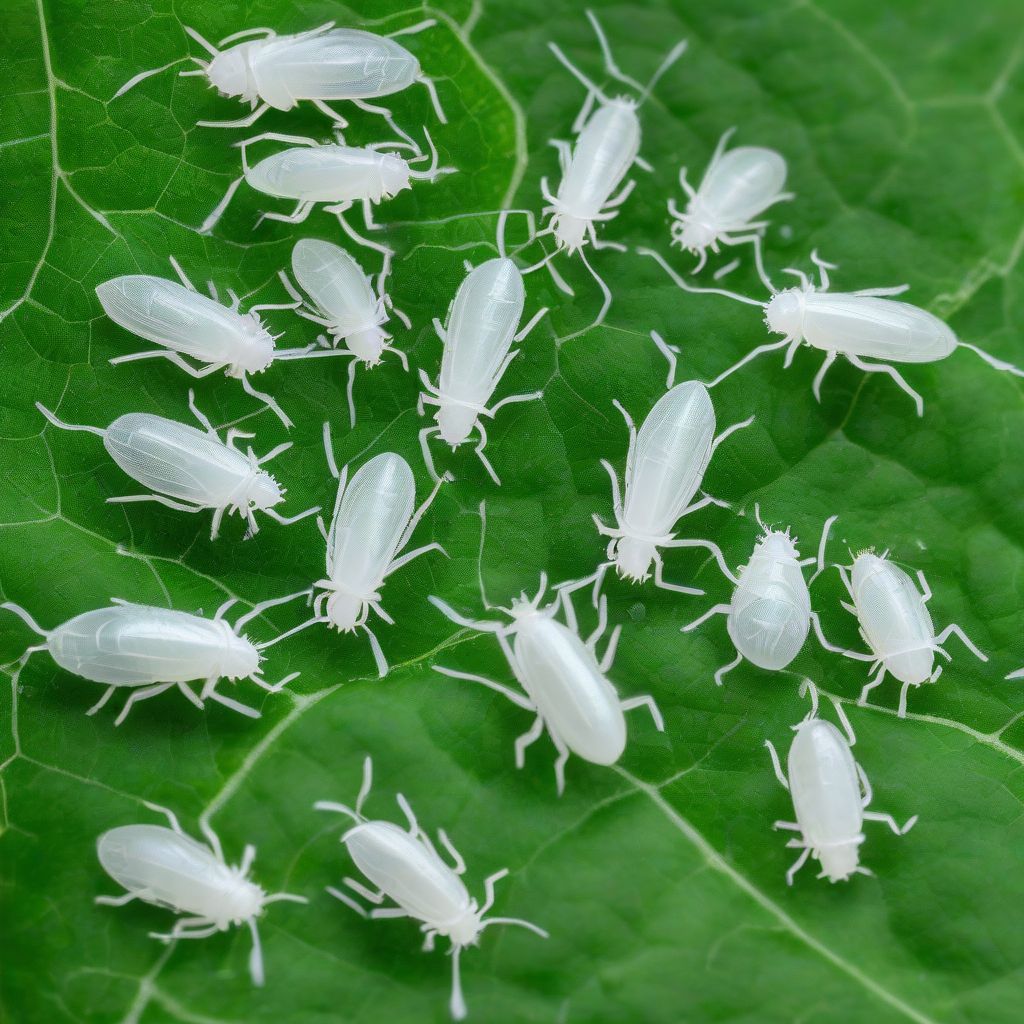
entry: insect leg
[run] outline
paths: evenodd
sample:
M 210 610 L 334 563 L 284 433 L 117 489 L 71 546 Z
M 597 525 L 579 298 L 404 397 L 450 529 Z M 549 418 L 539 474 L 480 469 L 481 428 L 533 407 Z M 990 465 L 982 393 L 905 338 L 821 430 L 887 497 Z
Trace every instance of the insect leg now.
M 964 632 L 961 627 L 955 624 L 949 624 L 935 639 L 935 644 L 940 645 L 952 634 L 955 634 L 974 655 L 980 660 L 984 662 L 988 662 L 988 657 L 981 651 L 976 646 L 967 636 Z
M 358 881 L 349 877 L 344 877 L 343 883 L 363 898 L 375 905 L 381 905 L 386 897 L 383 891 L 373 891 Z
M 646 707 L 648 708 L 657 730 L 663 732 L 665 727 L 663 717 L 652 695 L 644 695 L 623 700 L 620 705 L 623 711 L 629 711 L 641 707 Z
M 381 244 L 369 240 L 355 231 L 343 216 L 343 212 L 349 208 L 351 204 L 340 204 L 340 208 L 337 206 L 324 208 L 325 212 L 334 213 L 341 227 L 350 238 L 357 243 L 387 256 L 394 255 L 393 250 Z
M 86 715 L 89 716 L 93 715 L 103 708 L 115 691 L 117 686 L 111 685 L 105 691 L 99 700 L 91 707 L 87 710 Z
M 762 237 L 760 233 L 754 233 L 737 237 L 726 234 L 720 235 L 720 240 L 730 245 L 739 245 L 751 243 L 754 253 L 755 268 L 762 283 L 770 294 L 776 294 L 777 290 L 768 276 L 764 266 L 762 246 Z M 716 279 L 720 276 L 725 274 L 716 274 Z
M 565 766 L 569 757 L 569 751 L 562 740 L 552 731 L 549 728 L 549 733 L 558 753 L 554 766 L 556 782 L 556 791 L 559 797 L 564 793 L 565 785 Z
M 224 196 L 215 207 L 197 230 L 201 234 L 205 235 L 210 234 L 214 226 L 218 223 L 238 188 L 245 179 L 244 173 L 230 184 Z
M 137 899 L 145 899 L 149 894 L 148 890 L 143 889 L 126 893 L 120 896 L 114 897 L 101 895 L 94 898 L 94 903 L 98 905 L 113 906 L 123 906 Z
M 868 682 L 862 690 L 858 700 L 858 705 L 862 706 L 866 705 L 868 693 L 882 684 L 886 673 L 886 669 L 883 661 L 874 678 Z M 903 689 L 902 697 L 905 698 L 906 688 Z M 842 654 L 848 652 L 838 652 Z
M 514 741 L 514 752 L 516 769 L 523 769 L 525 762 L 525 749 L 534 743 L 542 735 L 544 728 L 544 720 L 538 715 L 528 730 Z
M 432 670 L 449 677 L 479 683 L 501 694 L 518 706 L 529 711 L 536 711 L 535 707 L 529 699 L 502 684 L 478 675 L 463 672 L 435 665 Z
M 680 632 L 690 632 L 704 623 L 717 614 L 729 614 L 731 610 L 731 604 L 716 604 L 696 619 L 681 628 Z
M 383 678 L 388 674 L 389 666 L 379 642 L 375 634 L 365 623 L 362 627 L 368 638 L 378 673 L 379 678 Z
M 914 815 L 907 821 L 905 825 L 901 828 L 890 814 L 877 812 L 864 811 L 862 816 L 866 820 L 871 820 L 887 824 L 896 835 L 904 835 L 911 829 L 918 819 L 918 815 Z
M 787 885 L 792 886 L 795 874 L 803 867 L 811 852 L 810 847 L 805 847 L 798 858 L 786 873 Z
M 119 726 L 126 718 L 133 704 L 139 701 L 148 699 L 161 693 L 175 685 L 174 683 L 161 683 L 133 691 L 126 701 L 122 710 L 116 718 L 114 722 L 114 726 Z
M 900 388 L 914 400 L 918 416 L 923 416 L 924 403 L 921 395 L 914 390 L 894 367 L 888 364 L 867 363 L 853 354 L 847 354 L 847 357 L 852 364 L 863 371 L 871 373 L 883 373 L 889 375 Z
M 513 338 L 513 342 L 517 344 L 526 338 L 545 314 L 549 312 L 548 307 L 541 307 L 527 323 Z
M 501 487 L 501 481 L 489 460 L 484 454 L 482 450 L 486 447 L 488 439 L 486 431 L 480 419 L 478 418 L 475 425 L 481 439 L 475 449 L 475 452 L 489 475 L 497 486 Z
M 158 494 L 151 494 L 147 495 L 137 495 L 106 498 L 107 503 L 126 503 L 148 501 L 154 501 L 173 509 L 193 513 L 201 512 L 206 510 L 206 506 L 194 506 L 175 501 Z
M 737 653 L 735 659 L 717 670 L 714 675 L 715 682 L 718 687 L 723 685 L 724 676 L 738 666 L 743 659 L 741 654 Z
M 438 828 L 438 839 L 450 856 L 454 864 L 454 869 L 457 874 L 463 874 L 466 869 L 465 861 L 448 836 L 446 832 L 443 828 Z
M 798 832 L 802 832 L 800 825 L 798 823 L 779 820 L 772 823 L 772 828 L 775 830 L 784 830 Z
M 810 618 L 817 638 L 822 647 L 829 652 L 841 654 L 854 660 L 869 662 L 874 662 L 877 658 L 872 654 L 866 654 L 839 647 L 831 643 L 824 635 L 819 615 L 813 609 L 810 613 Z
M 756 417 L 751 416 L 745 420 L 733 424 L 716 437 L 713 442 L 712 449 L 713 453 L 721 443 L 731 434 L 752 424 Z
M 244 128 L 249 127 L 256 123 L 270 108 L 269 104 L 263 103 L 258 106 L 249 114 L 241 118 L 225 121 L 212 121 L 200 120 L 196 122 L 197 126 L 206 127 L 229 128 Z
M 482 414 L 492 418 L 500 408 L 506 405 L 537 400 L 543 398 L 543 391 L 534 391 L 536 392 L 526 393 L 505 397 Z
M 724 555 L 719 547 L 712 541 L 700 539 L 676 539 L 665 543 L 665 547 L 699 547 L 708 550 L 714 557 L 724 575 L 735 585 L 739 582 L 726 563 Z
M 742 303 L 763 308 L 765 304 L 757 300 L 723 289 L 698 287 L 688 283 L 667 263 L 662 255 L 656 251 L 646 247 L 638 246 L 634 250 L 637 254 L 650 257 L 655 260 L 678 287 L 685 291 L 697 294 L 718 294 Z M 772 347 L 781 347 L 789 341 L 787 341 Z M 722 378 L 733 371 L 729 370 Z M 747 358 L 754 358 L 752 354 Z M 759 354 L 761 350 L 755 350 Z
M 667 344 L 659 333 L 653 330 L 650 333 L 651 338 L 657 348 L 665 358 L 668 363 L 669 368 L 666 380 L 666 390 L 671 389 L 673 385 L 677 366 L 677 356 L 680 351 L 678 346 Z
M 291 214 L 283 214 L 271 211 L 262 213 L 254 226 L 254 230 L 259 227 L 263 220 L 269 220 L 291 224 L 296 224 L 304 222 L 312 211 L 315 205 L 313 201 L 300 200 Z
M 603 296 L 603 302 L 596 318 L 589 327 L 577 333 L 582 334 L 602 325 L 612 302 L 612 293 L 604 281 L 593 268 L 586 256 L 585 251 L 581 248 L 579 252 L 580 259 L 599 287 Z M 568 339 L 563 339 L 563 343 Z
M 1019 377 L 1024 377 L 1024 371 L 1012 364 L 999 359 L 986 352 L 977 346 L 964 342 L 960 341 L 957 346 L 969 349 L 994 368 L 1000 371 L 1006 372 Z
M 781 764 L 776 750 L 773 743 L 767 739 L 763 742 L 769 752 L 776 777 L 782 786 L 788 791 L 790 787 L 787 779 L 782 770 Z
M 204 705 L 202 701 L 187 683 L 179 681 L 176 685 L 181 693 L 194 705 L 200 710 L 204 710 Z
M 337 888 L 327 886 L 324 891 L 343 903 L 364 918 L 368 918 L 369 914 L 362 906 L 349 896 Z
M 263 403 L 266 407 L 272 411 L 286 428 L 290 428 L 294 424 L 277 403 L 272 396 L 259 391 L 253 387 L 248 375 L 243 375 L 241 379 L 242 387 L 245 392 Z
M 102 437 L 105 436 L 106 431 L 99 428 L 87 425 L 70 424 L 61 420 L 40 403 L 36 402 L 36 407 L 41 414 L 52 424 L 60 429 L 72 431 L 82 431 L 92 433 Z
M 634 189 L 636 185 L 636 180 L 630 179 L 619 193 L 607 200 L 601 209 L 603 214 L 622 205 Z M 594 219 L 612 219 L 614 218 L 600 216 Z M 608 242 L 603 244 L 607 246 Z
M 261 713 L 253 708 L 232 699 L 218 692 L 216 689 L 211 688 L 204 691 L 203 696 L 213 700 L 218 703 L 247 717 L 255 719 L 261 717 Z
M 654 585 L 659 588 L 667 591 L 695 596 L 704 596 L 705 591 L 701 589 L 676 584 L 668 582 L 663 579 L 663 575 L 664 561 L 659 551 L 656 548 L 653 555 L 655 565 L 654 578 Z

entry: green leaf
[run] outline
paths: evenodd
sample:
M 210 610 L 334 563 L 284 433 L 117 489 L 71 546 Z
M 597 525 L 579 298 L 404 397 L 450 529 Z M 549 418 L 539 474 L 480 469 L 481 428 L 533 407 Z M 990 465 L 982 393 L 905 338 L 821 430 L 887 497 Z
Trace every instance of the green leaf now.
M 493 639 L 457 629 L 425 602 L 432 593 L 477 616 L 478 502 L 488 499 L 489 529 L 480 564 L 493 600 L 591 571 L 604 553 L 590 516 L 611 514 L 602 456 L 622 467 L 627 439 L 613 397 L 641 419 L 662 392 L 665 366 L 647 337 L 652 328 L 682 347 L 682 374 L 708 380 L 767 337 L 756 311 L 715 296 L 684 296 L 649 259 L 607 251 L 593 257 L 616 296 L 607 324 L 588 331 L 601 297 L 579 262 L 558 260 L 578 294 L 568 301 L 542 272 L 530 277 L 527 311 L 553 306 L 502 383 L 499 396 L 544 387 L 545 399 L 501 411 L 487 449 L 505 485 L 495 489 L 469 449 L 438 454 L 456 473 L 415 537 L 445 545 L 388 579 L 382 600 L 397 624 L 378 631 L 394 670 L 377 682 L 365 638 L 313 629 L 269 651 L 268 678 L 303 672 L 286 693 L 268 697 L 246 682 L 231 691 L 264 711 L 256 723 L 214 705 L 202 714 L 172 692 L 142 704 L 116 729 L 113 706 L 85 717 L 100 691 L 37 654 L 3 694 L 0 1018 L 14 1022 L 210 1022 L 445 1021 L 450 961 L 419 952 L 420 934 L 410 921 L 363 921 L 322 892 L 354 869 L 315 799 L 354 800 L 365 752 L 378 770 L 369 812 L 396 819 L 395 791 L 405 792 L 426 828 L 445 827 L 467 859 L 470 890 L 505 865 L 496 913 L 529 918 L 552 932 L 547 943 L 520 929 L 491 929 L 463 961 L 467 999 L 475 1021 L 1010 1022 L 1020 1020 L 1024 951 L 1021 689 L 1001 678 L 1022 660 L 1024 410 L 1020 383 L 964 352 L 905 373 L 927 401 L 923 419 L 887 378 L 836 365 L 817 405 L 809 389 L 820 360 L 805 348 L 787 371 L 769 356 L 714 390 L 720 426 L 758 416 L 715 454 L 706 487 L 745 515 L 712 508 L 685 521 L 686 535 L 716 538 L 732 564 L 744 562 L 755 540 L 754 502 L 769 522 L 791 525 L 811 554 L 826 516 L 840 514 L 830 554 L 874 545 L 929 577 L 937 626 L 956 621 L 992 657 L 981 665 L 956 642 L 940 682 L 911 694 L 908 719 L 898 721 L 892 680 L 856 708 L 865 667 L 808 645 L 788 674 L 740 667 L 717 689 L 711 673 L 733 656 L 721 618 L 684 637 L 678 629 L 731 590 L 703 553 L 668 552 L 666 577 L 706 588 L 700 600 L 608 581 L 613 622 L 625 623 L 613 679 L 624 696 L 654 693 L 668 724 L 660 735 L 643 712 L 629 716 L 629 750 L 612 770 L 570 760 L 566 796 L 556 798 L 547 738 L 514 770 L 511 747 L 530 719 L 494 693 L 434 674 L 435 663 L 511 681 Z M 386 16 L 384 31 L 432 16 L 441 24 L 407 42 L 438 83 L 451 124 L 437 126 L 421 87 L 388 101 L 403 127 L 429 126 L 458 174 L 415 188 L 377 211 L 398 251 L 391 293 L 416 326 L 395 340 L 433 376 L 441 353 L 429 320 L 444 313 L 469 259 L 487 258 L 504 201 L 538 210 L 540 177 L 558 178 L 550 137 L 566 137 L 583 94 L 544 46 L 550 38 L 600 80 L 600 55 L 580 9 L 525 0 L 404 9 L 389 0 L 354 10 L 320 0 L 250 2 L 11 0 L 0 28 L 7 59 L 0 142 L 6 185 L 0 301 L 5 402 L 1 411 L 0 585 L 48 628 L 116 597 L 210 613 L 230 595 L 246 605 L 305 586 L 323 574 L 323 545 L 312 522 L 266 528 L 245 544 L 237 519 L 211 544 L 206 517 L 104 500 L 133 490 L 94 437 L 43 428 L 36 399 L 75 422 L 102 425 L 130 409 L 187 419 L 188 377 L 161 361 L 110 367 L 109 358 L 144 347 L 103 317 L 93 288 L 119 273 L 168 273 L 172 253 L 193 277 L 265 302 L 283 298 L 276 276 L 297 237 L 341 238 L 336 222 L 318 211 L 301 227 L 255 222 L 258 210 L 286 208 L 242 188 L 212 238 L 194 231 L 239 171 L 234 143 L 253 131 L 194 128 L 196 120 L 239 117 L 242 108 L 170 70 L 111 100 L 131 75 L 197 51 L 181 29 L 192 24 L 212 39 L 261 23 L 284 32 Z M 820 249 L 842 290 L 910 282 L 910 299 L 945 316 L 960 336 L 1008 360 L 1023 361 L 1024 50 L 1018 1 L 724 3 L 614 5 L 600 11 L 622 67 L 642 80 L 680 36 L 691 46 L 641 112 L 648 173 L 603 236 L 668 252 L 666 202 L 684 162 L 698 178 L 723 129 L 785 153 L 797 199 L 776 209 L 765 249 L 773 275 Z M 262 992 L 249 985 L 245 930 L 166 948 L 146 937 L 172 920 L 159 907 L 94 907 L 94 896 L 117 890 L 95 861 L 95 837 L 113 825 L 156 820 L 142 800 L 173 806 L 190 832 L 207 812 L 234 861 L 252 841 L 260 884 L 309 895 L 311 906 L 273 905 L 261 922 L 268 981 Z M 832 886 L 805 868 L 790 890 L 783 879 L 792 855 L 770 823 L 792 814 L 761 743 L 785 745 L 807 706 L 796 691 L 804 674 L 846 703 L 878 809 L 921 822 L 903 839 L 870 822 L 862 859 L 876 874 Z M 417 445 L 416 378 L 391 361 L 357 379 L 358 427 L 347 433 L 342 362 L 281 363 L 259 379 L 297 422 L 276 466 L 292 511 L 333 501 L 319 430 L 330 419 L 339 463 L 400 451 L 428 489 Z M 244 423 L 261 453 L 285 439 L 283 428 L 229 379 L 198 382 L 197 401 L 217 425 Z M 829 635 L 860 645 L 833 572 L 813 588 Z M 258 129 L 325 136 L 322 114 L 305 108 L 264 118 Z M 312 326 L 283 311 L 267 315 L 287 346 L 312 341 Z M 260 640 L 300 622 L 304 609 L 284 606 L 252 624 Z M 13 662 L 34 638 L 5 616 L 0 658 Z M 351 110 L 353 141 L 384 138 L 380 120 Z M 728 286 L 758 294 L 747 254 Z

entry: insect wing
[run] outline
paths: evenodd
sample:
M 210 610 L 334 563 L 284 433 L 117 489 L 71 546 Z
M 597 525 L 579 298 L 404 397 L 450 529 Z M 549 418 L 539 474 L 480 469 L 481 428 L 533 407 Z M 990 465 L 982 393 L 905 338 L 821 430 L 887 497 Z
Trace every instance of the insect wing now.
M 851 840 L 860 833 L 862 821 L 862 804 L 860 786 L 853 755 L 845 739 L 830 722 L 813 719 L 799 725 L 788 755 L 788 774 L 796 816 L 805 837 L 814 847 Z
M 701 485 L 711 454 L 716 424 L 714 410 L 706 388 L 697 381 L 680 383 L 658 400 L 638 432 L 633 461 L 627 466 L 624 514 L 631 530 L 647 536 L 659 537 L 668 534 Z
M 356 865 L 364 875 L 412 916 L 422 921 L 434 923 L 449 923 L 468 907 L 470 900 L 463 882 L 424 842 L 389 822 L 373 821 L 357 825 L 342 837 Z
M 561 205 L 568 214 L 584 217 L 592 217 L 600 211 L 631 167 L 639 151 L 640 137 L 640 126 L 635 110 L 626 103 L 613 102 L 599 107 L 582 129 L 573 152 L 571 162 L 560 185 L 558 196 Z
M 116 685 L 141 685 L 150 683 L 184 681 L 206 678 L 217 668 L 224 643 L 224 634 L 212 621 L 175 610 L 141 605 L 127 604 L 98 609 L 74 617 L 54 631 L 50 645 L 55 660 L 65 669 L 90 680 Z
M 328 242 L 312 239 L 303 239 L 296 243 L 292 255 L 292 270 L 299 284 L 343 338 L 377 322 L 377 300 L 369 280 L 355 259 L 343 249 Z
M 243 317 L 210 298 L 175 282 L 148 275 L 129 275 L 106 281 L 96 288 L 97 295 L 108 317 L 123 328 L 140 337 L 207 363 L 230 363 L 235 361 Z
M 206 507 L 220 507 L 251 471 L 248 458 L 202 431 L 182 423 L 150 414 L 132 413 L 120 417 L 109 426 L 104 437 L 104 443 L 112 458 L 131 477 L 145 486 L 175 498 Z
M 283 37 L 265 44 L 256 55 L 254 62 L 261 93 L 269 100 L 285 109 L 302 99 L 338 100 L 379 98 L 401 90 L 415 82 L 420 67 L 415 58 L 395 41 L 366 32 L 349 29 L 334 29 L 326 33 L 303 38 Z
M 510 259 L 500 258 L 490 260 L 472 270 L 459 286 L 449 316 L 441 368 L 440 389 L 447 396 L 481 405 L 485 403 L 500 382 L 497 375 L 509 351 L 523 311 L 525 292 L 521 273 Z
M 358 470 L 340 495 L 328 537 L 328 574 L 358 594 L 375 589 L 380 583 L 394 557 L 413 512 L 415 500 L 415 480 L 407 462 L 395 453 L 384 453 L 373 458 Z
M 97 852 L 101 865 L 108 874 L 128 891 L 143 893 L 140 897 L 146 902 L 204 916 L 207 908 L 222 895 L 228 872 L 207 846 L 165 827 L 150 825 L 131 825 L 110 829 L 97 839 Z
M 739 147 L 727 152 L 709 168 L 699 190 L 700 204 L 711 220 L 724 229 L 745 224 L 767 208 L 784 189 L 787 170 L 785 160 L 773 150 L 757 147 Z

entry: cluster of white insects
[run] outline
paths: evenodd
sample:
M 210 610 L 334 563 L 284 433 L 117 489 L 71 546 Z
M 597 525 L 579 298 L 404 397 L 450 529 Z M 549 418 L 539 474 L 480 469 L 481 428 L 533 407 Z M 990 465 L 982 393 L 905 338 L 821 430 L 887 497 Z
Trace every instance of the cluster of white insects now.
M 598 534 L 608 539 L 606 558 L 589 577 L 556 586 L 548 604 L 546 576 L 536 593 L 497 608 L 509 621 L 469 619 L 434 595 L 429 602 L 462 627 L 494 635 L 519 688 L 439 665 L 436 672 L 489 687 L 536 717 L 514 744 L 516 766 L 524 765 L 526 748 L 547 732 L 556 750 L 556 791 L 562 793 L 570 753 L 598 766 L 616 764 L 627 746 L 626 710 L 647 708 L 658 731 L 665 725 L 652 695 L 621 698 L 609 678 L 622 626 L 613 627 L 601 655 L 596 651 L 610 624 L 602 586 L 609 568 L 629 582 L 699 597 L 703 590 L 664 580 L 663 549 L 695 547 L 708 551 L 734 588 L 730 602 L 712 606 L 682 631 L 723 614 L 737 656 L 714 674 L 717 684 L 744 659 L 768 671 L 791 665 L 812 628 L 824 648 L 873 665 L 860 701 L 890 673 L 902 684 L 898 714 L 905 715 L 908 690 L 938 679 L 945 641 L 954 633 L 982 660 L 988 660 L 955 624 L 936 632 L 926 605 L 931 592 L 921 572 L 917 583 L 885 555 L 863 552 L 839 570 L 869 654 L 836 647 L 826 639 L 809 588 L 823 570 L 832 518 L 824 523 L 816 557 L 801 558 L 795 538 L 756 519 L 762 531 L 746 564 L 734 575 L 716 542 L 678 535 L 684 517 L 719 500 L 701 490 L 706 470 L 719 445 L 753 418 L 718 432 L 709 389 L 762 353 L 786 348 L 786 366 L 803 343 L 826 353 L 813 393 L 839 354 L 867 372 L 888 374 L 923 409 L 923 401 L 892 364 L 937 361 L 966 346 L 1000 370 L 1024 373 L 965 342 L 926 310 L 893 299 L 904 287 L 843 294 L 829 291 L 829 265 L 812 253 L 821 281 L 778 291 L 767 277 L 762 252 L 766 210 L 787 199 L 785 159 L 758 146 L 729 149 L 726 131 L 697 189 L 679 172 L 687 206 L 669 200 L 670 242 L 698 258 L 694 274 L 722 247 L 750 245 L 768 302 L 688 282 L 656 251 L 640 247 L 685 291 L 716 293 L 763 308 L 768 329 L 783 339 L 760 345 L 709 384 L 674 381 L 677 350 L 652 331 L 652 340 L 669 362 L 668 387 L 639 427 L 616 400 L 630 433 L 624 481 L 608 461 L 614 526 L 594 517 Z M 110 457 L 147 492 L 107 499 L 116 502 L 152 501 L 182 512 L 212 511 L 211 538 L 217 538 L 225 515 L 238 514 L 257 533 L 257 511 L 285 525 L 315 514 L 326 548 L 326 575 L 298 593 L 262 602 L 229 625 L 229 601 L 211 617 L 116 600 L 47 631 L 20 605 L 3 604 L 43 638 L 20 661 L 45 650 L 62 669 L 106 686 L 91 715 L 120 688 L 129 694 L 114 724 L 120 725 L 136 703 L 175 688 L 200 710 L 209 699 L 252 717 L 260 712 L 218 691 L 221 680 L 248 680 L 273 693 L 295 677 L 269 685 L 261 675 L 262 650 L 315 623 L 366 634 L 381 677 L 388 661 L 368 621 L 371 613 L 391 624 L 380 594 L 388 575 L 441 546 L 433 542 L 406 551 L 415 528 L 451 474 L 438 475 L 428 440 L 436 435 L 453 450 L 477 433 L 476 453 L 496 484 L 483 422 L 506 404 L 542 397 L 538 391 L 490 402 L 517 350 L 548 310 L 541 307 L 521 326 L 527 299 L 524 275 L 545 266 L 560 289 L 569 290 L 551 261 L 556 253 L 578 254 L 602 291 L 601 324 L 612 297 L 585 252 L 624 246 L 598 238 L 598 227 L 615 217 L 636 183 L 625 179 L 634 165 L 644 170 L 638 109 L 686 46 L 675 45 L 645 86 L 617 68 L 601 26 L 589 11 L 609 76 L 636 91 L 637 98 L 608 96 L 551 43 L 555 56 L 587 89 L 571 143 L 556 140 L 562 178 L 556 192 L 541 181 L 549 223 L 529 240 L 553 236 L 557 249 L 523 271 L 504 248 L 506 210 L 498 217 L 498 257 L 470 268 L 436 332 L 444 348 L 436 385 L 422 367 L 419 413 L 436 410 L 419 435 L 425 465 L 436 484 L 418 508 L 413 470 L 397 453 L 379 454 L 350 473 L 335 464 L 328 423 L 323 428 L 327 466 L 339 485 L 329 524 L 312 508 L 286 518 L 277 509 L 286 491 L 263 467 L 290 443 L 259 456 L 236 443 L 254 436 L 232 428 L 222 440 L 189 393 L 189 405 L 202 429 L 147 413 L 126 413 L 105 427 L 66 423 L 40 404 L 39 411 L 56 427 L 99 434 Z M 240 142 L 242 173 L 201 227 L 210 232 L 240 185 L 297 203 L 292 213 L 268 212 L 262 218 L 300 224 L 319 205 L 336 216 L 345 235 L 382 258 L 376 282 L 350 253 L 330 241 L 300 239 L 280 277 L 292 301 L 240 311 L 236 294 L 223 305 L 212 282 L 204 296 L 171 258 L 178 281 L 145 274 L 117 277 L 95 289 L 109 319 L 157 347 L 115 358 L 114 364 L 163 357 L 198 379 L 221 369 L 291 426 L 275 398 L 254 389 L 250 379 L 278 360 L 347 357 L 349 422 L 356 423 L 355 372 L 393 354 L 407 371 L 409 361 L 385 327 L 391 317 L 412 328 L 386 292 L 394 252 L 354 230 L 344 215 L 358 203 L 367 232 L 376 230 L 372 208 L 407 187 L 446 174 L 426 126 L 427 154 L 376 100 L 420 82 L 427 87 L 439 122 L 446 120 L 433 82 L 394 37 L 428 28 L 426 21 L 386 37 L 330 24 L 297 35 L 279 36 L 267 28 L 239 32 L 215 46 L 188 30 L 210 56 L 184 75 L 204 76 L 219 92 L 251 104 L 249 116 L 216 125 L 247 128 L 266 112 L 309 102 L 334 121 L 334 143 L 270 132 Z M 544 929 L 518 918 L 486 917 L 505 869 L 486 878 L 482 904 L 470 896 L 461 878 L 466 864 L 443 829 L 437 833 L 449 865 L 399 793 L 408 828 L 363 816 L 372 776 L 369 757 L 355 806 L 320 801 L 316 809 L 340 812 L 353 822 L 340 838 L 366 883 L 350 878 L 328 892 L 365 917 L 409 917 L 419 922 L 429 950 L 439 935 L 452 943 L 452 1016 L 466 1016 L 459 971 L 461 952 L 494 923 L 518 925 L 546 938 Z M 185 835 L 172 811 L 148 805 L 167 816 L 170 827 L 129 824 L 99 837 L 99 862 L 125 893 L 97 901 L 118 906 L 139 899 L 183 914 L 161 939 L 198 938 L 245 923 L 252 931 L 251 978 L 264 982 L 256 921 L 268 903 L 305 897 L 267 893 L 248 877 L 256 851 L 248 845 L 238 867 L 229 866 L 209 822 L 199 822 L 208 846 Z M 864 820 L 879 820 L 904 833 L 891 816 L 870 811 L 871 783 L 850 752 L 856 737 L 840 704 L 833 702 L 843 731 L 818 717 L 818 692 L 807 682 L 812 704 L 789 749 L 787 775 L 768 740 L 775 773 L 792 796 L 796 821 L 775 823 L 798 834 L 788 845 L 802 850 L 787 879 L 811 856 L 831 882 L 870 872 L 858 861 Z M 253 642 L 242 629 L 269 608 L 301 597 L 312 607 L 312 618 L 267 642 Z M 287 308 L 324 329 L 316 344 L 279 351 L 259 312 Z M 382 117 L 397 139 L 359 147 L 344 144 L 345 120 L 328 103 L 343 100 Z M 586 640 L 579 633 L 572 593 L 591 587 L 599 625 Z M 288 146 L 250 165 L 248 147 L 264 141 Z M 168 65 L 133 77 L 122 93 Z

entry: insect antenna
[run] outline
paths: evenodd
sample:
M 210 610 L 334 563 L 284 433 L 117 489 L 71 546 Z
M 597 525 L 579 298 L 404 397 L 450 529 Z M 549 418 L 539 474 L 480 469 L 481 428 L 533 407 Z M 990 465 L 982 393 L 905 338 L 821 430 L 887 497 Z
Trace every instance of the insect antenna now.
M 1007 372 L 1019 377 L 1024 377 L 1024 371 L 1014 365 L 999 359 L 986 352 L 980 348 L 972 344 L 966 342 L 960 341 L 957 346 L 967 348 L 976 354 L 991 366 L 1000 371 Z
M 13 602 L 5 602 L 0 604 L 0 608 L 5 609 L 15 614 L 24 621 L 29 628 L 38 635 L 48 639 L 50 635 L 50 631 L 44 630 L 35 620 L 28 611 L 19 605 Z
M 36 401 L 36 407 L 51 424 L 61 429 L 71 431 L 82 431 L 92 433 L 104 437 L 106 432 L 102 429 L 88 425 L 69 424 L 61 420 L 53 413 L 48 410 L 40 403 Z
M 249 970 L 254 985 L 262 987 L 265 980 L 264 967 L 260 939 L 255 916 L 248 918 L 248 923 L 252 937 L 253 944 L 249 959 Z
M 159 67 L 141 72 L 135 75 L 119 88 L 111 98 L 113 101 L 129 91 L 142 81 L 161 73 L 170 68 L 192 58 L 185 57 L 177 59 Z M 205 64 L 201 70 L 180 73 L 184 75 L 205 74 Z
M 745 304 L 765 308 L 767 304 L 763 302 L 726 289 L 701 287 L 688 284 L 665 260 L 660 253 L 646 247 L 638 247 L 634 250 L 638 255 L 647 256 L 654 259 L 679 288 L 685 291 L 698 294 L 715 294 L 722 295 Z
M 220 50 L 208 41 L 196 30 L 188 26 L 182 26 L 186 34 L 198 43 L 214 57 L 220 56 Z
M 423 171 L 410 171 L 410 177 L 417 179 L 432 181 L 443 175 L 457 172 L 457 167 L 438 167 L 439 160 L 438 153 L 428 129 L 423 125 L 423 131 L 430 151 L 431 159 L 429 167 Z
M 550 937 L 548 932 L 543 928 L 523 919 L 504 917 L 493 917 L 486 920 L 481 923 L 481 931 L 493 924 L 513 925 L 522 927 L 533 932 L 539 936 L 546 939 Z

